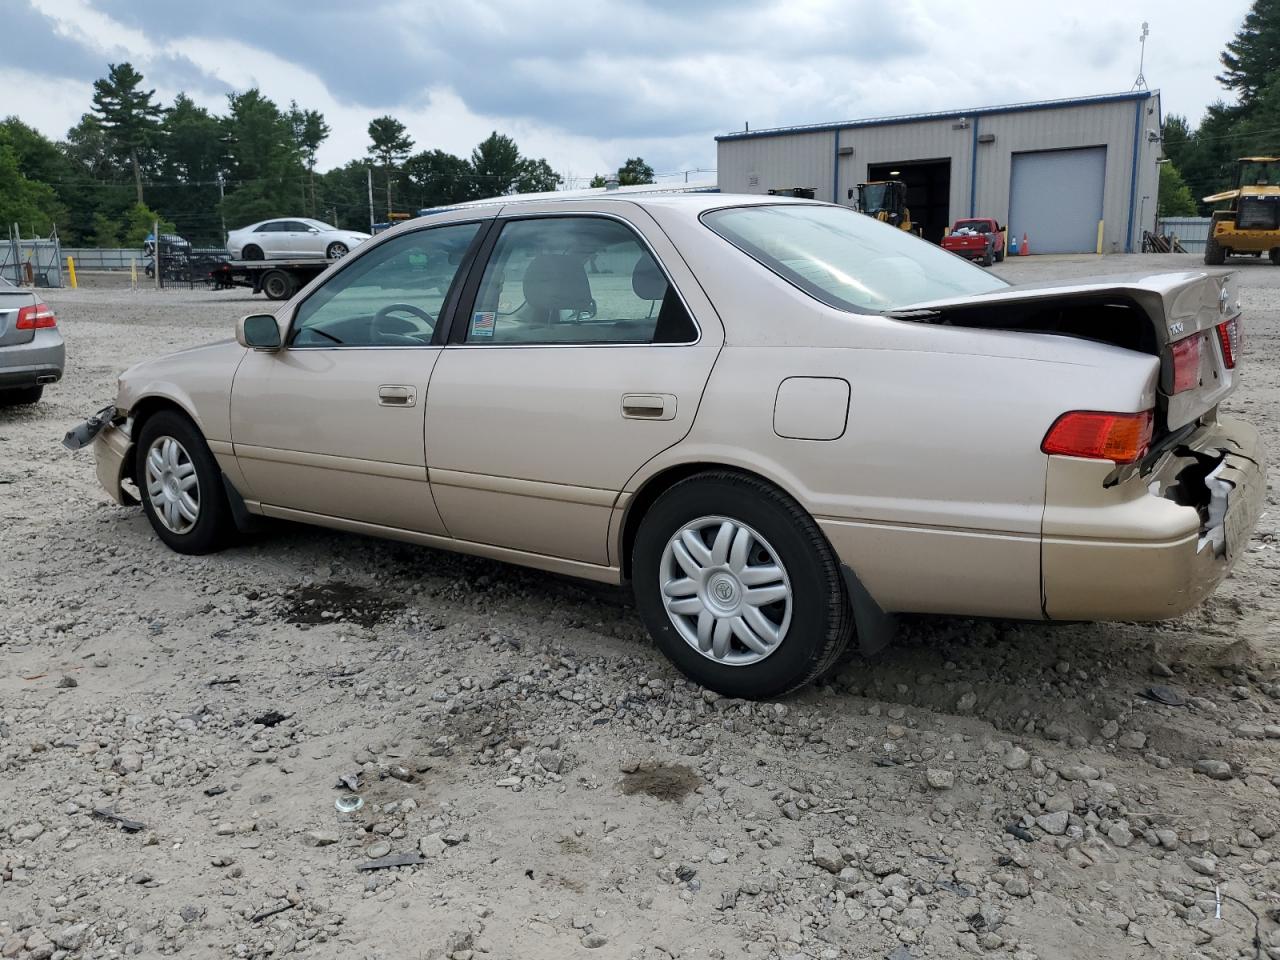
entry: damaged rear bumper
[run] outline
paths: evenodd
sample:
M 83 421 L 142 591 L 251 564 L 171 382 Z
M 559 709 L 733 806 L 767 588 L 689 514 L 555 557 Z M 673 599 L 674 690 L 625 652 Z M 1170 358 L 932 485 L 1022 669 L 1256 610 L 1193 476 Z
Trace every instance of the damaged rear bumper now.
M 1113 471 L 1101 463 L 1063 457 L 1049 457 L 1042 548 L 1042 599 L 1045 617 L 1057 620 L 1158 620 L 1179 616 L 1202 602 L 1228 574 L 1236 559 L 1245 550 L 1262 507 L 1265 490 L 1265 466 L 1258 432 L 1246 422 L 1224 417 L 1202 425 L 1144 469 L 1115 484 Z

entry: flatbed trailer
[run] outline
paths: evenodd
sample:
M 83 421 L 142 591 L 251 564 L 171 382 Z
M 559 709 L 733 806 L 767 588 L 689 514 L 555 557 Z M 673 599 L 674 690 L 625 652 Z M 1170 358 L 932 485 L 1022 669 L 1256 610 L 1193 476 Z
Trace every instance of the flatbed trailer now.
M 336 261 L 318 258 L 303 258 L 288 260 L 234 260 L 220 263 L 209 272 L 215 289 L 227 289 L 238 286 L 252 288 L 253 293 L 264 293 L 270 300 L 287 300 L 300 288 Z

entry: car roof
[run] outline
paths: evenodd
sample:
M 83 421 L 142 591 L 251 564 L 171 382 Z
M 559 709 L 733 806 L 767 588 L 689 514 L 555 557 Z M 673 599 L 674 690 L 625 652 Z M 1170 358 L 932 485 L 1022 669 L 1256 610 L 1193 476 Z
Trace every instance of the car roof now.
M 818 205 L 818 201 L 770 195 L 697 192 L 681 192 L 623 193 L 615 191 L 585 195 L 574 192 L 567 191 L 532 194 L 521 194 L 481 199 L 420 211 L 420 216 L 482 208 L 504 208 L 508 206 L 537 205 L 539 210 L 561 204 L 599 204 L 602 209 L 612 204 L 623 203 L 647 207 L 659 207 L 681 212 L 695 217 L 706 211 L 731 206 L 775 204 Z

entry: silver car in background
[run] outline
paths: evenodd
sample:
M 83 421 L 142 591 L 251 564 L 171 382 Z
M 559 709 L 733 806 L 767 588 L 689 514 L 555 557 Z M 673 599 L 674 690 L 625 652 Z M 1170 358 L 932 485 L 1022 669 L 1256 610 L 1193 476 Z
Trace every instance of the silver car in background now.
M 321 258 L 330 260 L 339 259 L 370 237 L 368 233 L 340 229 L 322 221 L 308 218 L 281 218 L 259 222 L 228 233 L 227 248 L 233 259 L 254 260 L 281 260 Z
M 0 277 L 0 406 L 37 403 L 45 385 L 61 380 L 64 364 L 64 344 L 53 310 L 32 290 L 17 288 Z

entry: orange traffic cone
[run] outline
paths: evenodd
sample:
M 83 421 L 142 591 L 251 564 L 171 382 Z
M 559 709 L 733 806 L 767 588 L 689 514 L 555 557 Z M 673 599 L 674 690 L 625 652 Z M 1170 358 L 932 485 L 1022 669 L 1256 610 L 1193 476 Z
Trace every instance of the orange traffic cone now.
M 1024 232 L 1020 246 L 1018 251 L 1019 255 L 1024 256 L 1029 254 L 1029 242 L 1027 234 Z

